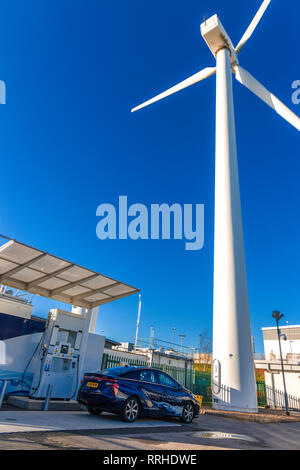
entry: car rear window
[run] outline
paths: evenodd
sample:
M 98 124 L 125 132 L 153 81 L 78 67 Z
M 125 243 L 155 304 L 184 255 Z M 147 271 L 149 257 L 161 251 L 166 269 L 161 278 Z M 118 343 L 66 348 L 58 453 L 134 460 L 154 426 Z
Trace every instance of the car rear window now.
M 127 372 L 121 375 L 125 378 L 128 378 L 133 379 L 140 380 L 140 371 L 136 370 L 132 370 L 132 371 Z
M 139 370 L 133 370 L 129 371 L 121 375 L 125 378 L 134 379 L 143 381 L 156 383 L 156 378 L 155 373 L 153 370 L 149 369 L 143 369 Z

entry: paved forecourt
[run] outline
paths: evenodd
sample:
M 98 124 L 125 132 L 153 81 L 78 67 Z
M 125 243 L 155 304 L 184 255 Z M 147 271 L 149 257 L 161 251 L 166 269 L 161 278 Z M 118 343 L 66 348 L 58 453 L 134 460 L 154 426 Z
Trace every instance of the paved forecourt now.
M 91 415 L 87 412 L 79 411 L 74 412 L 50 411 L 0 411 L 0 433 L 34 432 L 57 431 L 95 430 L 106 430 L 113 429 L 120 430 L 128 428 L 131 429 L 142 428 L 181 427 L 180 421 L 169 420 L 139 419 L 133 423 L 128 423 L 121 421 L 119 417 L 114 415 L 104 413 L 100 416 L 95 416 Z

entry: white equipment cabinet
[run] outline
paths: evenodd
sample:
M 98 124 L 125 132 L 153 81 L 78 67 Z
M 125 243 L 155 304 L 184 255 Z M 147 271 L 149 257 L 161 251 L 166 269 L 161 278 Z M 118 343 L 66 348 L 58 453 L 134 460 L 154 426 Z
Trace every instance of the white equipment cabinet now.
M 49 311 L 47 326 L 39 348 L 37 352 L 39 356 L 36 365 L 30 395 L 33 398 L 45 398 L 48 390 L 48 385 L 52 386 L 51 398 L 56 399 L 75 399 L 76 395 L 83 371 L 82 366 L 86 361 L 86 351 L 92 314 L 92 310 L 83 310 L 84 315 L 76 313 L 67 312 L 59 309 L 55 309 Z M 100 370 L 101 364 L 100 348 L 97 352 L 97 359 L 98 367 Z M 101 343 L 102 337 L 97 335 L 92 335 L 98 337 Z

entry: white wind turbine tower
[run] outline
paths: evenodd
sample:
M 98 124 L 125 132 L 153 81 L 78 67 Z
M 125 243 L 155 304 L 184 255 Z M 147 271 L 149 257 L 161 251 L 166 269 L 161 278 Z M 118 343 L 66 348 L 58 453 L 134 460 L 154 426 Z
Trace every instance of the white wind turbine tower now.
M 216 67 L 209 67 L 202 70 L 164 92 L 136 107 L 131 111 L 135 111 L 200 81 L 216 73 L 216 139 L 215 162 L 215 218 L 214 251 L 214 288 L 213 311 L 213 366 L 212 370 L 213 390 L 213 406 L 217 408 L 252 412 L 257 410 L 257 404 L 252 345 L 242 225 L 236 143 L 232 82 L 232 71 L 237 80 L 260 98 L 299 131 L 300 127 L 300 118 L 290 110 L 272 94 L 249 73 L 239 65 L 238 54 L 251 36 L 269 4 L 271 0 L 264 0 L 238 45 L 235 48 L 216 14 L 201 24 L 201 33 L 209 48 L 216 59 Z

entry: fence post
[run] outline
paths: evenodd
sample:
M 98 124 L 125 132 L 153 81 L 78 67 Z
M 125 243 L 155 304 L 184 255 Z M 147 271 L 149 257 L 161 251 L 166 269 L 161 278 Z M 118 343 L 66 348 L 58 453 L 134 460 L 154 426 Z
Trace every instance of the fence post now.
M 3 401 L 5 394 L 6 389 L 8 382 L 9 381 L 5 380 L 0 382 L 2 382 L 2 385 L 0 395 L 0 408 L 2 407 Z
M 101 368 L 101 370 L 106 369 L 107 367 L 108 355 L 105 353 L 103 353 Z
M 49 402 L 51 397 L 53 385 L 49 384 L 48 386 L 47 393 L 45 398 L 44 411 L 48 411 Z
M 273 398 L 274 406 L 275 410 L 277 406 L 276 401 L 276 395 L 275 391 L 274 376 L 272 372 L 271 371 L 271 376 L 272 390 Z

